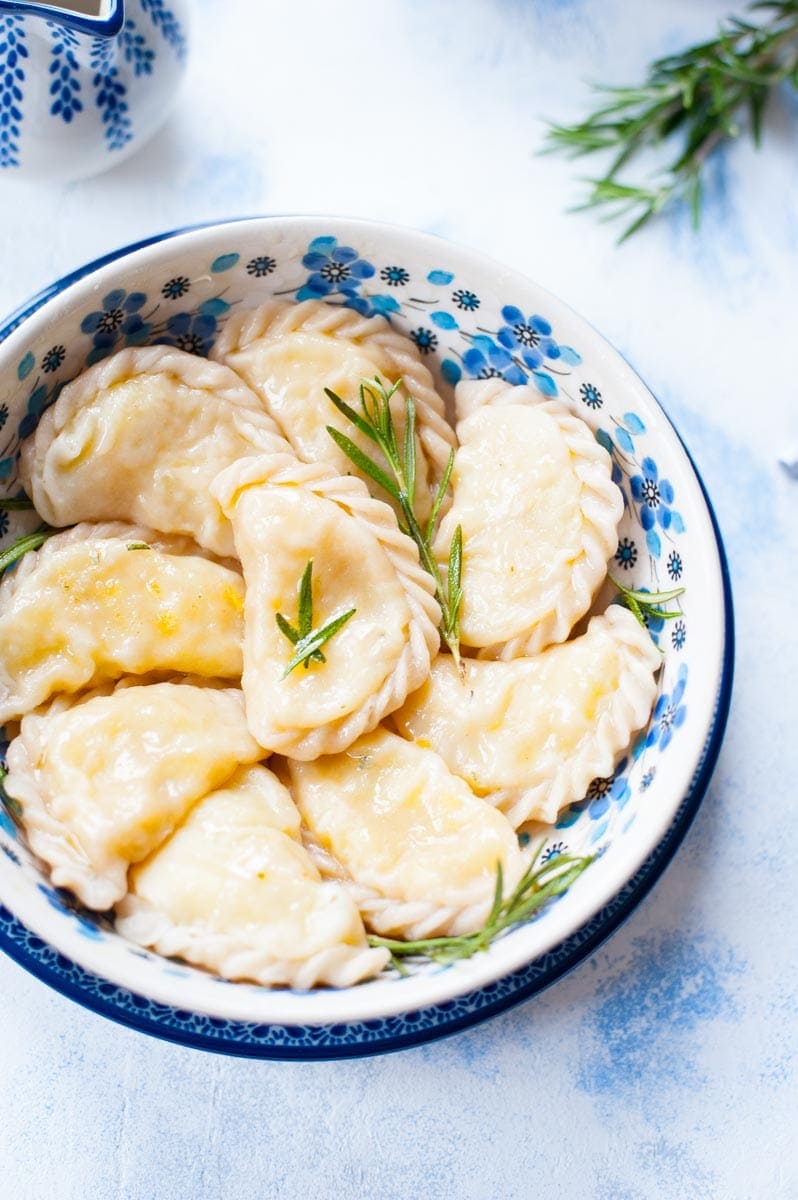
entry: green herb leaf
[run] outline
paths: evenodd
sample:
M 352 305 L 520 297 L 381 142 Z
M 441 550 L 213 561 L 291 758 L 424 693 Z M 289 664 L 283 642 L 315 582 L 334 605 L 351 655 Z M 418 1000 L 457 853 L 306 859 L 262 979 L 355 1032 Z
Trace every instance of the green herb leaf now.
M 377 435 L 367 420 L 362 417 L 350 406 L 334 392 L 330 389 L 325 387 L 325 393 L 336 408 L 366 436 L 376 443 L 378 443 Z
M 648 628 L 646 617 L 658 619 L 674 619 L 684 615 L 681 610 L 664 610 L 658 606 L 671 601 L 685 594 L 685 587 L 680 587 L 668 591 L 650 592 L 628 588 L 613 576 L 609 575 L 610 582 L 617 588 L 621 600 L 630 610 L 643 628 Z
M 529 866 L 510 896 L 505 899 L 501 862 L 497 863 L 497 876 L 493 903 L 485 923 L 481 930 L 461 936 L 447 936 L 409 941 L 372 935 L 368 938 L 370 946 L 387 948 L 390 952 L 392 965 L 398 970 L 402 969 L 402 959 L 410 957 L 430 960 L 444 965 L 471 956 L 487 948 L 500 933 L 528 920 L 549 900 L 566 892 L 593 861 L 595 856 L 577 857 L 560 855 L 543 864 L 538 861 L 545 839 L 541 840 L 531 853 Z
M 404 446 L 404 471 L 407 497 L 412 505 L 415 495 L 416 469 L 416 446 L 415 442 L 416 414 L 415 402 L 412 397 L 408 397 L 406 407 L 406 416 Z
M 296 643 L 296 651 L 283 673 L 283 678 L 287 677 L 297 666 L 303 662 L 307 670 L 309 663 L 309 659 L 320 652 L 320 647 L 330 640 L 355 613 L 356 609 L 352 608 L 333 618 L 318 630 L 310 632 Z M 321 662 L 325 661 L 324 656 L 320 655 Z
M 678 587 L 669 591 L 653 592 L 642 590 L 636 590 L 628 588 L 610 574 L 609 578 L 616 588 L 625 595 L 632 597 L 640 602 L 648 605 L 664 603 L 677 598 L 685 593 L 685 587 Z
M 688 204 L 696 226 L 700 218 L 703 174 L 707 160 L 722 143 L 739 136 L 746 123 L 755 144 L 760 142 L 763 115 L 770 98 L 783 82 L 798 88 L 798 3 L 794 0 L 770 0 L 750 7 L 768 14 L 760 25 L 731 16 L 721 25 L 717 37 L 651 63 L 643 84 L 636 87 L 596 87 L 601 99 L 591 115 L 573 125 L 550 124 L 545 150 L 562 151 L 573 157 L 614 150 L 615 155 L 604 177 L 591 180 L 583 208 L 604 208 L 611 217 L 632 217 L 620 240 L 625 240 L 665 207 L 682 200 Z M 619 173 L 639 156 L 647 167 L 653 151 L 660 168 L 655 167 L 654 184 L 619 179 Z M 671 154 L 667 148 L 678 131 L 682 141 Z
M 33 509 L 33 503 L 25 497 L 9 498 L 0 499 L 0 511 L 28 511 Z
M 299 632 L 291 625 L 281 613 L 276 613 L 276 622 L 280 630 L 289 640 L 292 644 L 296 645 L 299 640 L 300 636 Z
M 133 541 L 127 543 L 126 548 L 128 551 L 147 550 L 151 549 L 151 547 L 148 543 L 141 541 Z
M 401 500 L 399 491 L 395 484 L 384 471 L 365 454 L 354 442 L 332 426 L 327 426 L 327 432 L 352 462 L 371 478 L 397 501 Z
M 0 553 L 0 575 L 28 552 L 39 548 L 56 530 L 46 526 L 34 532 L 22 536 Z
M 298 631 L 300 639 L 304 638 L 311 631 L 313 606 L 312 597 L 312 568 L 313 562 L 312 557 L 307 564 L 300 581 L 299 592 L 298 619 Z
M 444 613 L 446 623 L 447 640 L 452 648 L 456 663 L 460 667 L 459 645 L 460 611 L 463 595 L 461 583 L 462 569 L 462 527 L 457 525 L 451 544 L 448 562 L 447 593 L 447 607 Z
M 298 585 L 298 628 L 293 626 L 284 615 L 279 612 L 275 614 L 275 620 L 279 630 L 296 649 L 283 674 L 284 679 L 300 664 L 304 664 L 305 669 L 309 669 L 311 660 L 324 664 L 326 659 L 320 648 L 357 612 L 353 608 L 333 618 L 316 631 L 312 629 L 313 618 L 312 575 L 313 560 L 309 559 Z
M 453 448 L 450 452 L 444 472 L 435 497 L 425 533 L 425 537 L 428 542 L 430 541 L 437 522 L 439 512 L 449 484 L 453 468 L 455 456 L 455 452 Z

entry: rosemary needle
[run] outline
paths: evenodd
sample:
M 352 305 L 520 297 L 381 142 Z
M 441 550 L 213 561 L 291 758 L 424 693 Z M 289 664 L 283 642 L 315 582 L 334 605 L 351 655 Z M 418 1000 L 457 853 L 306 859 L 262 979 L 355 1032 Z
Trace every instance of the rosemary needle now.
M 39 548 L 56 530 L 46 526 L 44 526 L 34 532 L 23 535 L 17 539 L 0 553 L 0 575 L 28 552 Z
M 9 497 L 0 499 L 0 511 L 28 511 L 33 509 L 33 505 L 31 501 L 25 497 L 17 497 L 13 498 Z
M 684 594 L 686 588 L 680 587 L 669 591 L 653 592 L 632 589 L 628 588 L 610 574 L 609 578 L 612 584 L 617 588 L 622 602 L 633 614 L 638 621 L 644 628 L 648 628 L 646 618 L 663 619 L 671 619 L 683 616 L 682 612 L 678 610 L 663 610 L 660 605 L 671 601 Z

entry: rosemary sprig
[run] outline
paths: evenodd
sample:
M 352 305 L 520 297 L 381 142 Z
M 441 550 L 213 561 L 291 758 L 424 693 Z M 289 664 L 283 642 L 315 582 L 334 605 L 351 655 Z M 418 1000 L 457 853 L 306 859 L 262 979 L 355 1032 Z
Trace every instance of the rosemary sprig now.
M 460 959 L 469 958 L 488 947 L 495 938 L 506 929 L 525 922 L 549 900 L 564 893 L 594 860 L 595 856 L 580 857 L 560 855 L 543 864 L 537 862 L 546 838 L 540 840 L 532 854 L 530 865 L 509 897 L 505 898 L 501 863 L 497 863 L 497 876 L 492 907 L 482 929 L 472 934 L 407 941 L 373 935 L 368 938 L 370 946 L 387 948 L 391 954 L 391 964 L 402 973 L 402 959 L 408 957 L 422 957 L 444 965 Z
M 297 627 L 292 626 L 283 614 L 276 613 L 276 625 L 296 649 L 283 674 L 284 679 L 300 664 L 304 664 L 305 669 L 309 669 L 311 660 L 325 664 L 326 659 L 320 648 L 332 638 L 355 613 L 356 609 L 352 608 L 334 617 L 318 629 L 313 630 L 312 570 L 313 560 L 309 559 L 299 583 L 299 594 Z
M 33 503 L 26 497 L 19 497 L 13 498 L 9 497 L 0 499 L 0 511 L 26 511 L 34 509 Z
M 615 154 L 605 175 L 586 179 L 589 189 L 585 201 L 577 209 L 603 208 L 610 218 L 632 217 L 621 238 L 622 242 L 673 201 L 686 201 L 691 209 L 694 226 L 699 226 L 705 162 L 721 143 L 738 137 L 746 122 L 756 146 L 760 144 L 763 113 L 774 90 L 785 81 L 798 89 L 798 0 L 766 0 L 749 7 L 770 14 L 761 25 L 733 16 L 720 25 L 717 37 L 651 63 L 643 83 L 635 87 L 596 86 L 602 99 L 591 116 L 573 125 L 550 124 L 546 149 L 563 151 L 574 157 L 612 150 Z M 652 149 L 659 151 L 660 166 L 649 183 L 621 179 L 621 172 L 633 159 Z M 670 155 L 665 148 L 678 133 L 679 139 Z
M 621 600 L 629 609 L 644 628 L 648 628 L 646 618 L 665 619 L 671 619 L 683 616 L 681 610 L 663 610 L 660 605 L 671 601 L 684 594 L 686 588 L 680 587 L 669 591 L 653 592 L 629 589 L 613 576 L 609 574 L 609 579 L 619 592 Z
M 328 398 L 349 421 L 380 449 L 390 469 L 391 476 L 347 436 L 331 425 L 326 431 L 352 462 L 389 494 L 398 505 L 403 518 L 399 527 L 416 543 L 422 565 L 432 577 L 442 616 L 439 632 L 459 667 L 459 620 L 462 597 L 462 528 L 457 526 L 450 546 L 446 586 L 432 550 L 432 542 L 440 509 L 448 487 L 454 460 L 454 449 L 450 454 L 426 526 L 422 529 L 414 510 L 416 471 L 415 427 L 416 423 L 415 401 L 409 395 L 405 400 L 406 418 L 402 450 L 400 452 L 390 404 L 401 383 L 400 379 L 388 389 L 379 378 L 361 381 L 359 392 L 361 412 L 356 411 L 331 389 L 324 388 Z
M 17 539 L 9 546 L 0 552 L 0 575 L 20 559 L 25 553 L 39 548 L 56 530 L 43 525 L 41 528 L 31 533 L 23 535 Z

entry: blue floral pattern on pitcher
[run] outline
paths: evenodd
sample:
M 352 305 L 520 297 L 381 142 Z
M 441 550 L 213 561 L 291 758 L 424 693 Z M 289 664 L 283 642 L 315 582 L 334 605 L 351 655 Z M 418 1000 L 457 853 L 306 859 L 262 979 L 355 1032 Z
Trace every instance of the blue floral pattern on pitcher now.
M 22 106 L 24 97 L 22 85 L 25 81 L 24 62 L 28 57 L 23 21 L 19 16 L 0 16 L 0 168 L 15 168 L 19 166 L 19 148 L 20 128 L 23 118 Z
M 109 0 L 101 15 L 92 16 L 69 9 L 30 5 L 21 0 L 0 0 L 0 169 L 41 178 L 77 179 L 109 167 L 158 127 L 151 117 L 153 110 L 165 118 L 183 70 L 187 44 L 183 15 L 186 0 Z

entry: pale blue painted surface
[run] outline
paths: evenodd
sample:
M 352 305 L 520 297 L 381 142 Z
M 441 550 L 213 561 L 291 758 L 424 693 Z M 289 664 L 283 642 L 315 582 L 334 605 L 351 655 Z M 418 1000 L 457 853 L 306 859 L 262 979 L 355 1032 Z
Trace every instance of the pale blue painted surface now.
M 797 642 L 791 600 L 798 590 L 797 488 L 776 465 L 779 455 L 798 456 L 794 353 L 798 240 L 795 104 L 784 100 L 762 153 L 735 147 L 717 168 L 701 237 L 678 214 L 617 251 L 612 229 L 562 211 L 575 197 L 572 166 L 536 155 L 543 116 L 576 117 L 585 103 L 584 79 L 633 80 L 647 59 L 709 32 L 725 3 L 503 0 L 250 4 L 243 0 L 196 0 L 194 52 L 178 112 L 152 145 L 108 176 L 56 192 L 0 184 L 4 249 L 0 309 L 7 310 L 50 279 L 116 245 L 190 221 L 252 212 L 321 211 L 370 216 L 425 228 L 465 242 L 528 272 L 587 316 L 629 357 L 678 422 L 713 495 L 732 562 L 739 630 L 737 683 L 727 743 L 706 801 L 674 865 L 622 931 L 571 977 L 511 1014 L 443 1043 L 391 1057 L 344 1064 L 296 1065 L 215 1058 L 148 1040 L 81 1010 L 0 960 L 0 1194 L 20 1200 L 215 1200 L 250 1197 L 422 1200 L 548 1197 L 584 1200 L 793 1200 L 797 1196 L 798 1001 Z

